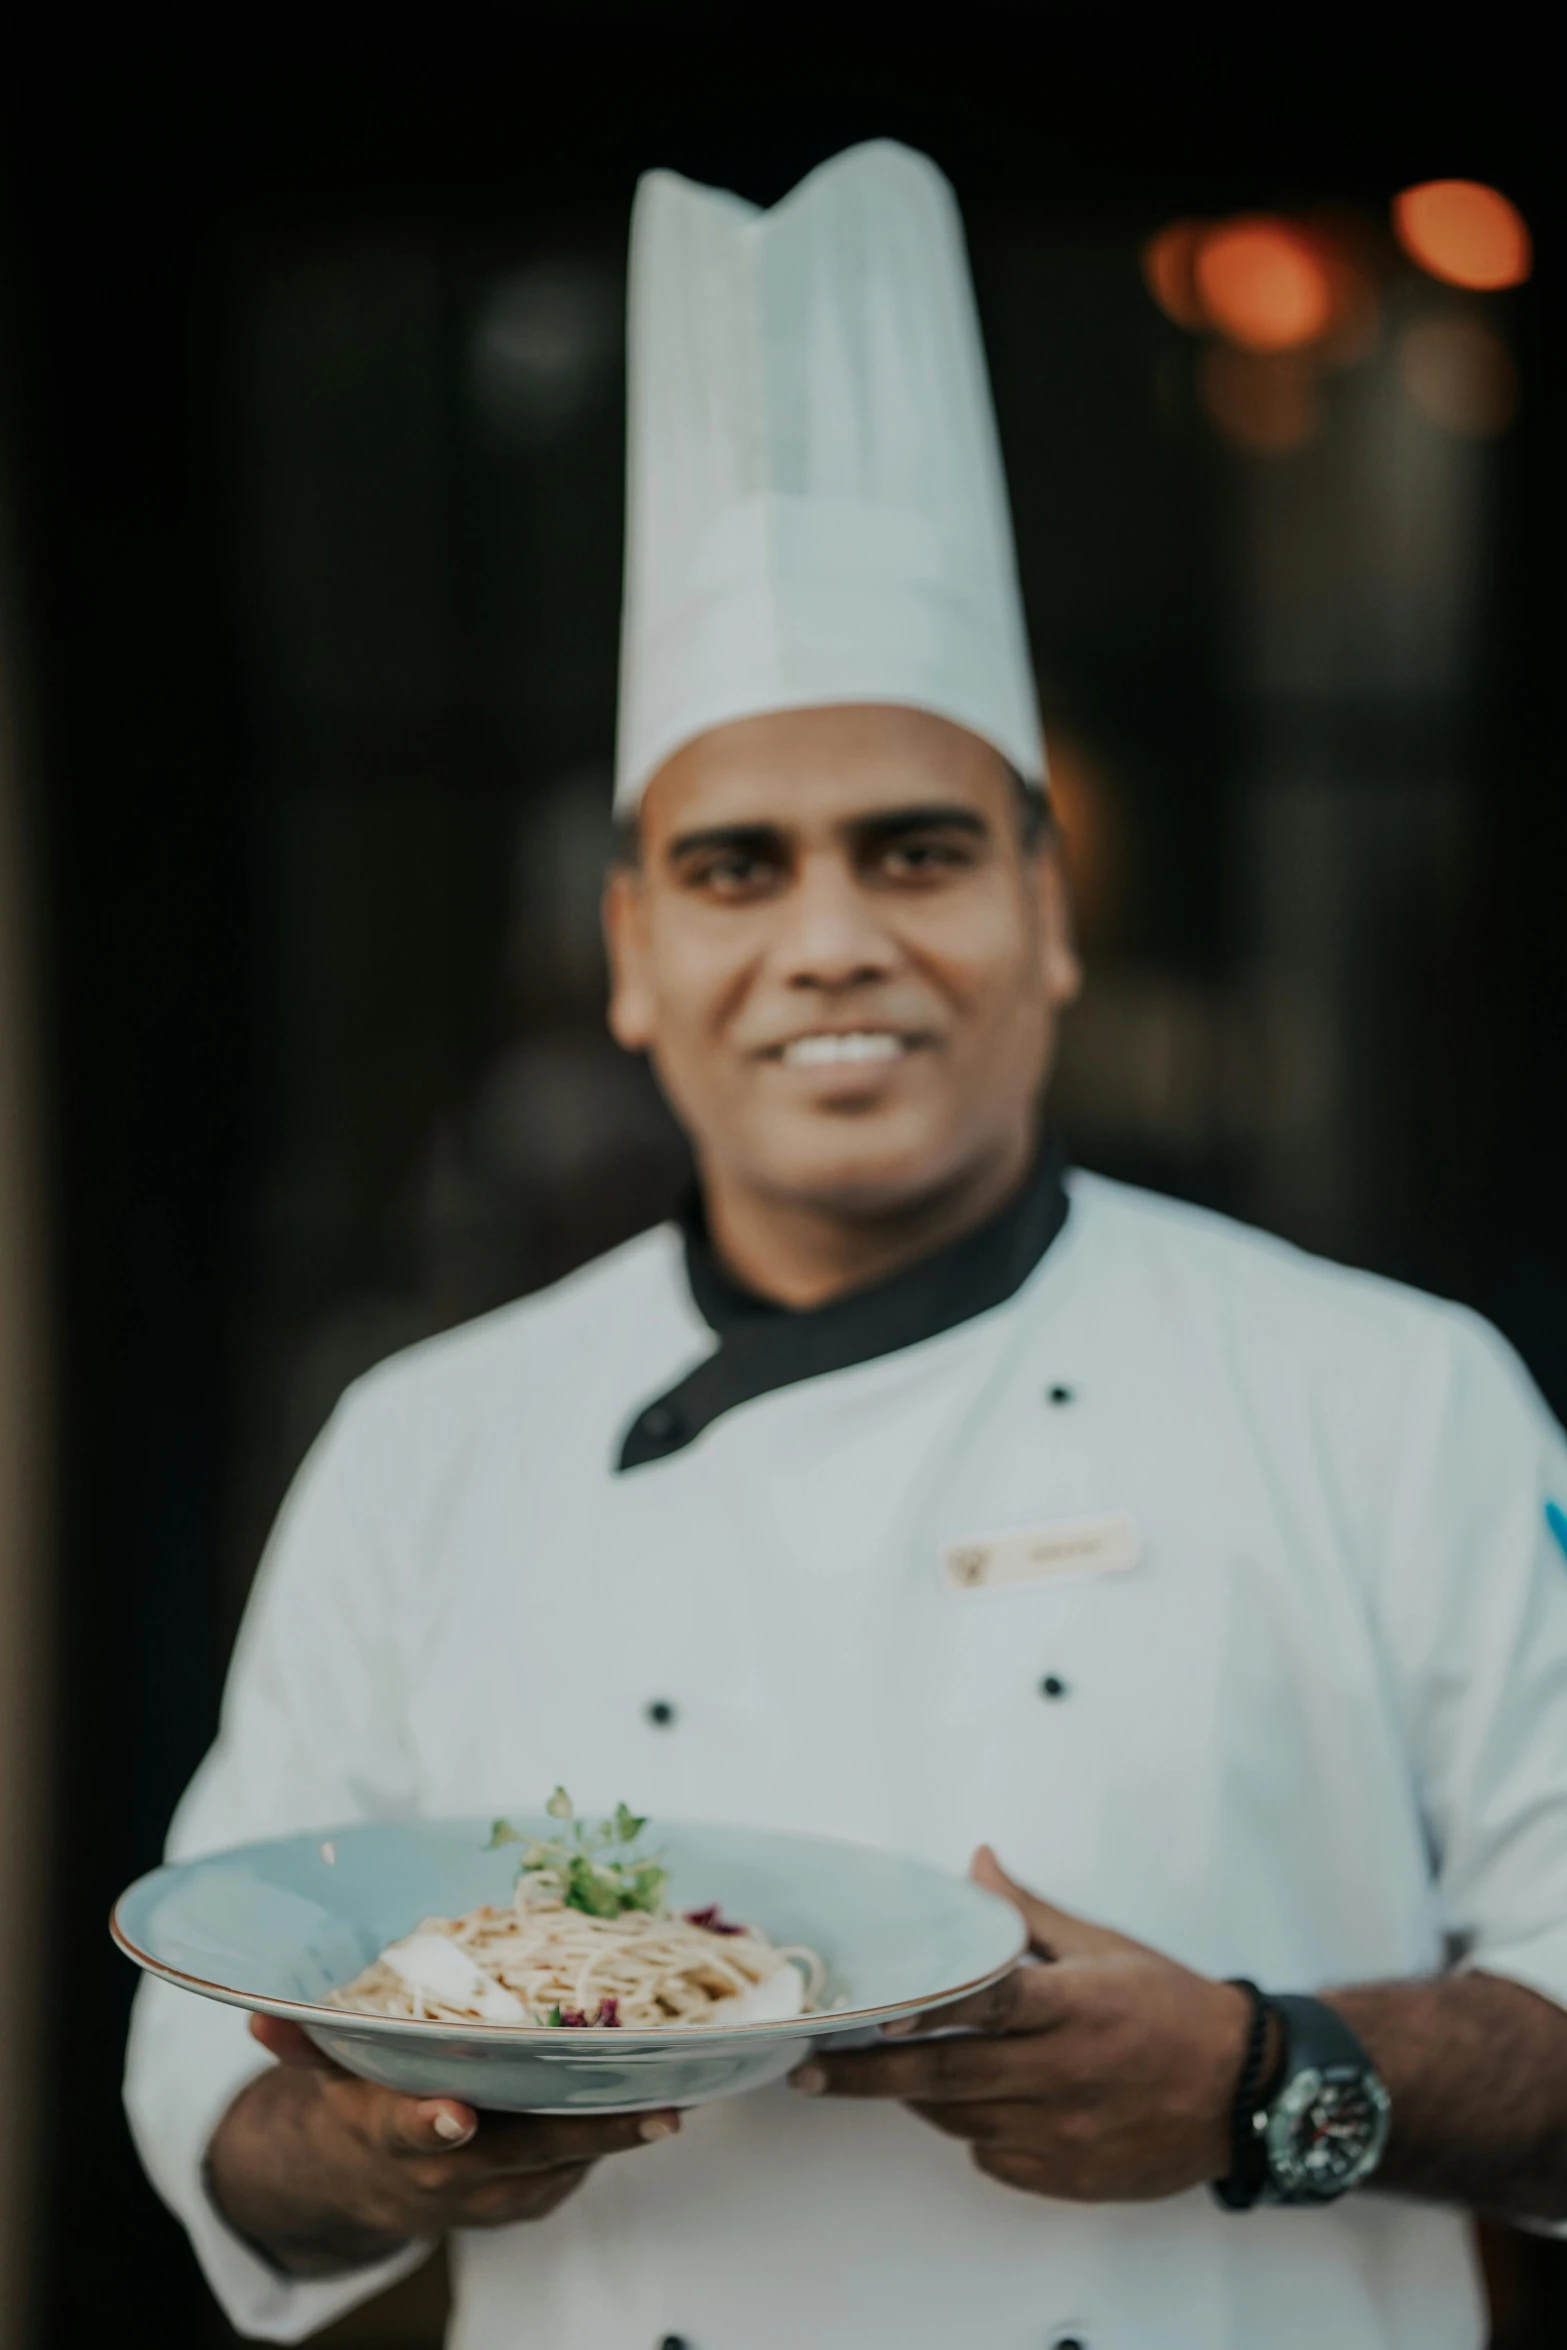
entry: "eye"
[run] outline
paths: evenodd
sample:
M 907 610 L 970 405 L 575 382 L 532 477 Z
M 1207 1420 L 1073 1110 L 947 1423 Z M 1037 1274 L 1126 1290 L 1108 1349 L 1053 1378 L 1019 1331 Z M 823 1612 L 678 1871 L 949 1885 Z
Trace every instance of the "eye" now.
M 727 901 L 746 901 L 768 892 L 777 884 L 781 872 L 776 858 L 737 846 L 710 851 L 688 859 L 681 868 L 681 880 L 688 889 Z
M 932 833 L 907 835 L 885 844 L 875 860 L 879 870 L 888 880 L 917 883 L 937 881 L 955 873 L 970 869 L 976 862 L 976 843 L 965 835 Z

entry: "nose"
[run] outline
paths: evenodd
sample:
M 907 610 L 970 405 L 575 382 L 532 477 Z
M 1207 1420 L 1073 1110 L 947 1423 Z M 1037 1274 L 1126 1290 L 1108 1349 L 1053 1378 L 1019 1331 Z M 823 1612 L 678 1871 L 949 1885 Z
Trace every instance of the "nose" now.
M 783 908 L 783 919 L 773 939 L 775 974 L 788 987 L 834 994 L 887 978 L 897 963 L 897 949 L 873 903 L 841 855 L 825 854 L 804 859 Z

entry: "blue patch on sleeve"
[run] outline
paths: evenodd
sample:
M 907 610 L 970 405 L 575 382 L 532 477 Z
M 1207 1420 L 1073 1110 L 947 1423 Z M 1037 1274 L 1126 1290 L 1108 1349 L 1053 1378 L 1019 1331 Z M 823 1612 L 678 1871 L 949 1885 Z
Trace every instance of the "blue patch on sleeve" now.
M 1567 1509 L 1553 1499 L 1545 1502 L 1545 1515 L 1546 1523 L 1564 1554 L 1567 1554 Z

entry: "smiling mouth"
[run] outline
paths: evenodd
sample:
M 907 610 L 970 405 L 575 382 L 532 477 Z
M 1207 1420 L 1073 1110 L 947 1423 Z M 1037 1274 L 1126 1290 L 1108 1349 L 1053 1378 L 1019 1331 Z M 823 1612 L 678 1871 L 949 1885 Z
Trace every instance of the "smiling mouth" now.
M 859 1064 L 891 1063 L 916 1048 L 920 1038 L 887 1030 L 867 1030 L 842 1033 L 815 1032 L 794 1038 L 777 1050 L 784 1065 L 802 1068 L 825 1068 Z

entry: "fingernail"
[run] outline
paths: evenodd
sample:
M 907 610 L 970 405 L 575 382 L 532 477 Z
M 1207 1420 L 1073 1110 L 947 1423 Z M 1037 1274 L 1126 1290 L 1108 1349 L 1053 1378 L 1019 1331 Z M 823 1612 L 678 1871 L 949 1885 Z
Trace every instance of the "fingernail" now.
M 677 2116 L 664 2114 L 654 2114 L 644 2118 L 639 2125 L 639 2134 L 644 2141 L 653 2142 L 671 2137 L 679 2132 L 680 2124 Z
M 916 2015 L 891 2020 L 881 2027 L 882 2037 L 887 2038 L 899 2038 L 912 2035 L 916 2030 L 920 2019 Z
M 802 2094 L 811 2095 L 821 2094 L 827 2088 L 827 2076 L 825 2070 L 818 2065 L 805 2065 L 789 2075 L 790 2085 Z
M 463 2123 L 448 2111 L 443 2109 L 436 2112 L 431 2121 L 435 2134 L 447 2144 L 454 2145 L 467 2141 L 473 2133 L 472 2125 Z

